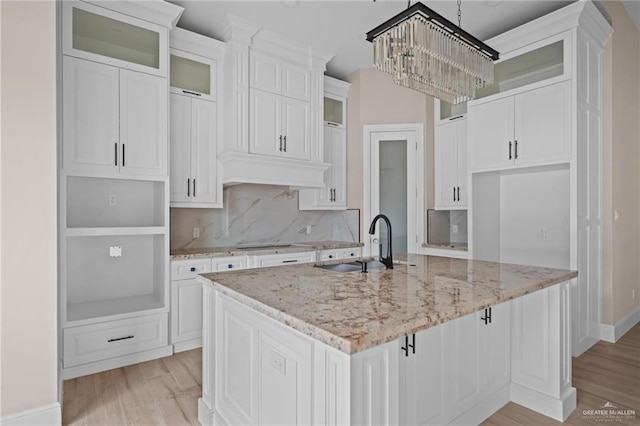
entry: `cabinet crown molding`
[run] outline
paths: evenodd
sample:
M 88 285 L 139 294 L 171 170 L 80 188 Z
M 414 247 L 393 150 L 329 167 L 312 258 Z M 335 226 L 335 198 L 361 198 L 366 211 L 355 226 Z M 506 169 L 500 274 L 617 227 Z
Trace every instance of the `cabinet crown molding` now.
M 171 29 L 175 27 L 183 12 L 184 8 L 162 0 L 128 1 L 89 0 L 88 0 L 83 0 L 84 2 L 127 15 L 135 17 Z
M 221 41 L 214 39 L 177 27 L 170 32 L 170 47 L 212 59 L 222 59 L 225 51 L 225 43 Z
M 264 29 L 260 29 L 252 38 L 251 43 L 251 48 L 261 52 L 268 53 L 311 68 L 320 68 L 324 71 L 326 64 L 335 54 L 326 52 L 308 45 L 300 43 L 288 38 Z
M 247 45 L 251 45 L 251 39 L 261 28 L 261 26 L 249 21 L 234 15 L 228 14 L 226 17 L 224 22 L 223 41 L 228 42 L 236 42 Z
M 324 78 L 324 89 L 325 93 L 329 93 L 346 98 L 348 94 L 348 91 L 351 85 L 350 83 L 325 75 Z
M 584 29 L 603 43 L 612 29 L 606 19 L 590 0 L 580 0 L 565 7 L 489 39 L 485 42 L 501 52 L 502 57 L 507 53 L 543 39 L 570 30 L 575 29 L 586 23 L 589 23 Z

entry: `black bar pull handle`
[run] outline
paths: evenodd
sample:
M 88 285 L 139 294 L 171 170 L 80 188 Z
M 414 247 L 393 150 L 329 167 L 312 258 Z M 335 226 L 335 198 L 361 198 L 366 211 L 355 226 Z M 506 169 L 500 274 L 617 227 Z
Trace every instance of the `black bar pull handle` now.
M 122 144 L 122 166 L 124 167 L 126 166 L 125 159 L 125 144 Z
M 279 137 L 279 151 L 283 151 L 282 138 L 283 138 L 281 134 Z
M 114 143 L 114 154 L 115 166 L 118 166 L 118 154 L 117 143 L 118 142 Z
M 283 260 L 282 263 L 296 263 L 299 261 L 296 259 L 292 259 L 294 260 Z
M 490 324 L 492 319 L 492 309 L 490 306 L 489 308 L 485 308 L 484 312 L 484 316 L 480 318 L 484 323 L 486 326 L 486 324 Z
M 415 354 L 415 334 L 416 333 L 412 334 L 412 342 L 413 343 L 409 344 L 409 336 L 405 334 L 405 345 L 400 349 L 405 352 L 405 356 L 408 357 L 409 355 L 409 349 L 411 348 L 412 353 Z
M 453 200 L 455 203 L 456 199 L 456 190 L 454 186 L 453 188 Z
M 187 196 L 190 197 L 190 179 L 187 179 Z
M 197 179 L 193 178 L 193 197 L 196 197 L 196 180 Z
M 457 200 L 459 203 L 460 199 L 460 188 L 458 185 L 457 190 Z
M 183 90 L 183 93 L 197 96 L 203 96 L 199 93 L 193 92 L 191 91 Z
M 509 141 L 509 160 L 512 160 L 512 143 L 513 142 Z
M 130 335 L 128 336 L 122 337 L 109 339 L 107 342 L 109 343 L 124 340 L 131 339 L 135 337 L 134 335 Z
M 287 150 L 287 136 L 285 135 L 283 139 L 284 143 L 284 152 L 288 151 Z
M 515 140 L 515 154 L 514 158 L 517 159 L 518 159 L 518 142 L 519 141 Z

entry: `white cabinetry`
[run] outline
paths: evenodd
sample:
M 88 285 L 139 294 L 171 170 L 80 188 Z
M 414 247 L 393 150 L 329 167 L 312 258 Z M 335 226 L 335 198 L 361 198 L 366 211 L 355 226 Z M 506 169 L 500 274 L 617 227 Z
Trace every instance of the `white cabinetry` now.
M 163 78 L 69 57 L 63 57 L 63 166 L 65 170 L 106 175 L 147 175 L 167 176 L 167 81 Z
M 302 66 L 291 63 L 273 56 L 252 50 L 250 53 L 250 87 L 304 101 L 310 101 L 310 70 Z
M 571 122 L 570 118 L 571 104 L 571 86 L 569 82 L 562 82 L 491 101 L 469 104 L 469 129 L 471 158 L 475 159 L 473 166 L 474 171 L 508 168 L 516 166 L 528 166 L 555 163 L 569 160 L 571 156 Z
M 314 190 L 299 190 L 299 210 L 346 210 L 346 166 L 347 162 L 346 153 L 347 132 L 346 127 L 346 106 L 349 84 L 329 77 L 325 76 L 324 117 L 324 161 L 331 165 L 324 173 L 325 188 Z
M 160 1 L 152 10 L 122 2 L 102 2 L 100 6 L 70 1 L 62 4 L 62 80 L 59 214 L 60 240 L 60 321 L 63 337 L 62 358 L 63 378 L 70 378 L 170 355 L 171 351 L 168 341 L 169 284 L 169 250 L 168 130 L 167 35 L 183 8 Z
M 361 247 L 353 247 L 355 248 L 333 249 L 323 250 L 319 252 L 318 259 L 320 261 L 327 261 L 343 259 L 357 258 L 362 256 L 362 251 Z
M 435 167 L 435 209 L 467 209 L 467 151 L 466 134 L 467 124 L 466 119 L 462 118 L 455 121 L 450 121 L 436 126 L 434 135 Z
M 591 2 L 577 2 L 486 41 L 500 52 L 503 59 L 496 65 L 497 83 L 488 89 L 482 98 L 468 103 L 470 179 L 473 203 L 469 210 L 469 250 L 472 258 L 579 270 L 579 275 L 572 289 L 572 348 L 574 356 L 578 356 L 600 339 L 601 273 L 601 225 L 602 63 L 603 47 L 611 32 L 611 26 Z M 546 210 L 543 215 L 539 209 L 541 205 Z
M 170 199 L 172 207 L 204 207 L 209 208 L 222 207 L 222 184 L 220 176 L 220 166 L 217 158 L 218 141 L 222 134 L 219 122 L 221 115 L 217 99 L 221 83 L 218 78 L 224 47 L 224 43 L 178 28 L 171 32 L 170 69 L 170 119 L 171 123 L 170 144 Z
M 302 252 L 284 253 L 265 255 L 250 256 L 248 260 L 248 267 L 252 268 L 256 268 L 276 266 L 296 264 L 311 263 L 316 261 L 316 251 L 311 251 L 309 252 Z

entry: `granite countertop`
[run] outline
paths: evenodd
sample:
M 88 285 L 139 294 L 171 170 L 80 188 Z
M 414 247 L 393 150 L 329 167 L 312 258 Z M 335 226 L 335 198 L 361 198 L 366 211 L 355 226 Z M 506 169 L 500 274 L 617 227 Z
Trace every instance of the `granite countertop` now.
M 213 247 L 182 249 L 171 250 L 170 255 L 170 260 L 179 260 L 209 257 L 242 256 L 240 255 L 257 255 L 301 252 L 306 251 L 321 250 L 362 247 L 364 243 L 354 242 L 324 241 L 318 242 L 306 242 L 276 245 L 228 246 L 230 247 Z
M 400 255 L 395 257 L 402 262 L 392 270 L 370 269 L 368 275 L 358 272 L 340 273 L 308 265 L 286 266 L 231 272 L 205 274 L 198 277 L 201 282 L 211 285 L 218 291 L 268 316 L 345 353 L 352 354 L 477 311 L 482 309 L 576 277 L 578 273 L 574 271 L 419 255 Z

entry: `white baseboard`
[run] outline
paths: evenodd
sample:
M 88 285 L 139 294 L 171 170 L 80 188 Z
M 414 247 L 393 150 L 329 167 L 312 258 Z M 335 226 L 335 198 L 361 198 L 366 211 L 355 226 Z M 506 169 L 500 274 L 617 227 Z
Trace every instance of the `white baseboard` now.
M 169 345 L 164 347 L 109 359 L 76 366 L 63 369 L 63 374 L 64 380 L 70 379 L 91 374 L 138 363 L 173 355 L 173 346 Z
M 202 347 L 202 338 L 198 338 L 200 339 L 195 339 L 183 342 L 175 343 L 173 344 L 174 352 L 175 353 L 181 352 L 198 348 Z
M 203 426 L 214 426 L 214 413 L 211 407 L 209 407 L 207 403 L 202 398 L 198 398 L 198 419 L 199 423 Z
M 28 410 L 0 418 L 0 425 L 5 426 L 13 426 L 60 425 L 61 423 L 61 405 L 58 403 L 54 403 Z
M 501 389 L 485 398 L 475 406 L 453 420 L 448 424 L 457 426 L 466 425 L 479 425 L 491 416 L 510 401 L 510 386 L 506 385 Z
M 569 415 L 576 409 L 577 403 L 577 394 L 576 389 L 572 387 L 559 399 L 553 397 L 533 390 L 512 382 L 511 385 L 511 401 L 561 422 L 564 422 Z
M 601 324 L 600 339 L 610 343 L 616 343 L 623 335 L 640 322 L 640 306 L 638 306 L 613 325 L 605 324 Z

